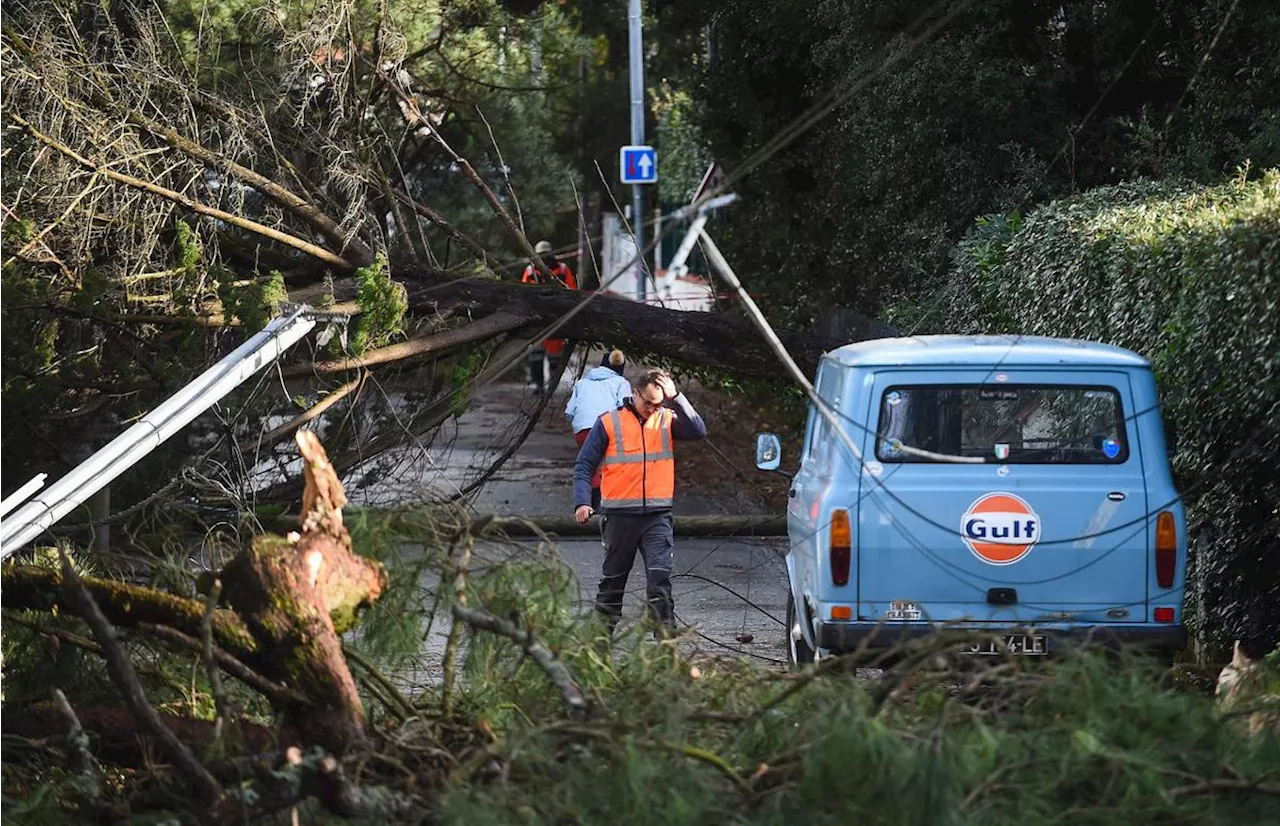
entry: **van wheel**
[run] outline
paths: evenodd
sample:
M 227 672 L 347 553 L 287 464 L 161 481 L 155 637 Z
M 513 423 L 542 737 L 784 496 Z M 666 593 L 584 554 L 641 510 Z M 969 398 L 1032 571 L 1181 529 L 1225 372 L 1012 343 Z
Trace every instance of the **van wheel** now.
M 793 666 L 800 666 L 814 662 L 815 658 L 813 649 L 809 647 L 803 636 L 793 597 L 789 596 L 786 615 L 788 654 L 789 663 Z

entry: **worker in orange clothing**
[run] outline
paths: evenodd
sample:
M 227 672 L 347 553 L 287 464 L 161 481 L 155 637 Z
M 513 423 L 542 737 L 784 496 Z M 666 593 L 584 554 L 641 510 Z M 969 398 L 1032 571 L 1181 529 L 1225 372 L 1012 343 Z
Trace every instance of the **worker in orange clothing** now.
M 649 613 L 658 626 L 654 633 L 675 631 L 675 622 L 671 578 L 674 550 L 672 511 L 675 486 L 673 440 L 699 440 L 706 436 L 706 424 L 684 395 L 678 392 L 670 375 L 660 370 L 649 370 L 634 381 L 631 394 L 618 409 L 599 416 L 579 451 L 574 470 L 575 521 L 583 525 L 592 517 L 592 478 L 598 468 L 602 468 L 600 509 L 605 516 L 603 530 L 605 557 L 595 605 L 612 631 L 621 615 L 624 591 L 637 551 L 641 552 L 646 571 Z
M 557 359 L 562 356 L 564 348 L 564 339 L 548 339 L 539 346 L 535 346 L 528 355 L 530 377 L 536 392 L 540 395 L 544 392 L 545 376 L 545 362 L 547 355 Z M 550 242 L 542 239 L 535 246 L 535 252 L 542 259 L 553 278 L 553 283 L 572 290 L 577 290 L 577 284 L 572 270 L 556 255 Z M 546 277 L 531 261 L 523 271 L 521 279 L 523 284 L 540 285 L 547 283 Z

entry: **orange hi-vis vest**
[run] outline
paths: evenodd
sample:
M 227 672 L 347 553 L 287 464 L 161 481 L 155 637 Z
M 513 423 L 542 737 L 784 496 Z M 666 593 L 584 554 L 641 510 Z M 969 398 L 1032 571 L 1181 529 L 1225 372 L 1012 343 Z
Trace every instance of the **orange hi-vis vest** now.
M 564 262 L 560 262 L 550 270 L 556 284 L 569 289 L 577 289 L 577 284 L 571 269 Z M 539 285 L 544 283 L 544 276 L 530 263 L 522 273 L 521 283 Z M 562 355 L 565 339 L 555 338 L 557 339 L 546 339 L 544 343 L 544 349 L 549 356 L 556 357 Z
M 624 408 L 602 414 L 601 421 L 609 439 L 602 465 L 601 496 L 601 509 L 626 508 L 671 508 L 674 496 L 675 470 L 671 431 L 674 411 L 660 407 L 643 424 L 632 410 Z

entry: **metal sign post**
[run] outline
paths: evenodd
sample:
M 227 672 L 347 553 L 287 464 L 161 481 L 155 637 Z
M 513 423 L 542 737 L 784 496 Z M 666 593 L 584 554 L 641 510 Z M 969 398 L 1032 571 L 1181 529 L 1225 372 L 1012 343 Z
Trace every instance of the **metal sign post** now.
M 642 0 L 629 0 L 628 14 L 629 20 L 629 55 L 631 122 L 631 144 L 639 146 L 644 144 L 644 108 L 642 30 Z M 637 180 L 633 185 L 632 227 L 637 253 L 637 301 L 645 304 L 645 289 L 643 243 L 643 189 Z M 627 171 L 624 164 L 623 175 Z M 656 175 L 656 164 L 653 171 Z

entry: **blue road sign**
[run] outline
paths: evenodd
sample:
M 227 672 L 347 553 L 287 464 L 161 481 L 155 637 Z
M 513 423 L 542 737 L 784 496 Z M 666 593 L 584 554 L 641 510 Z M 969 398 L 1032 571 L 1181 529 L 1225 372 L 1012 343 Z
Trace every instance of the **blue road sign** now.
M 652 146 L 629 145 L 621 147 L 620 154 L 620 168 L 621 182 L 625 184 L 645 184 L 657 182 L 657 165 L 656 152 Z

